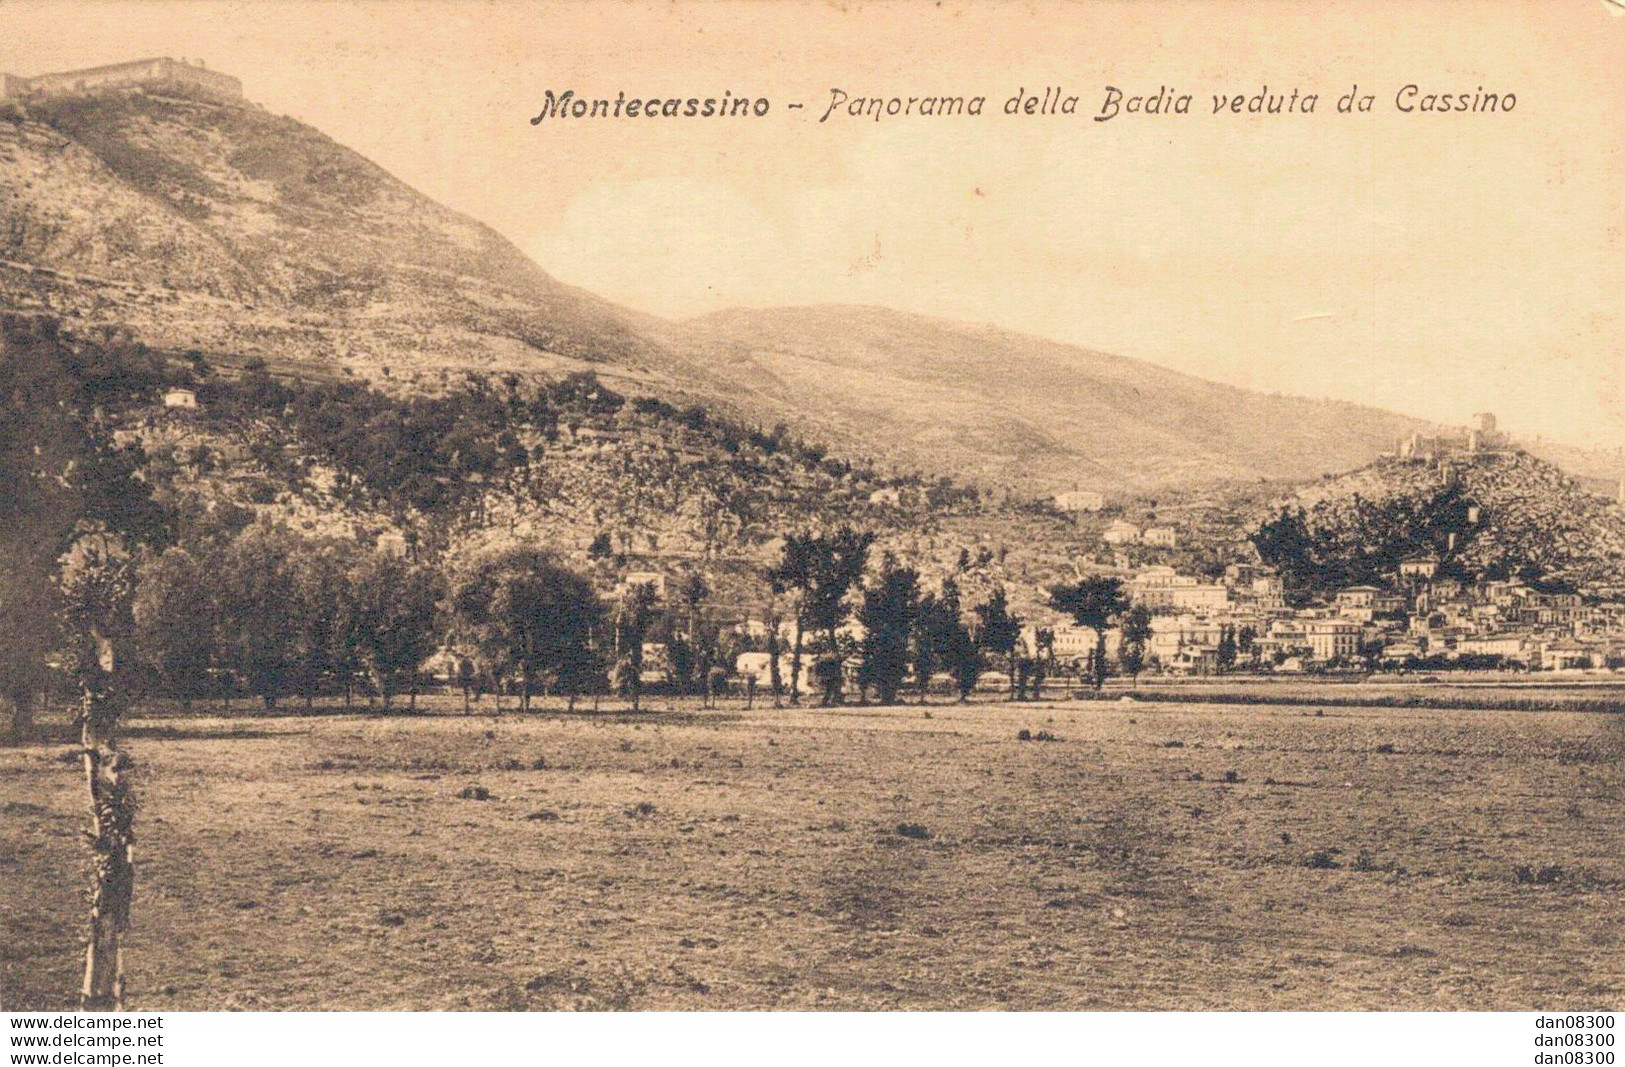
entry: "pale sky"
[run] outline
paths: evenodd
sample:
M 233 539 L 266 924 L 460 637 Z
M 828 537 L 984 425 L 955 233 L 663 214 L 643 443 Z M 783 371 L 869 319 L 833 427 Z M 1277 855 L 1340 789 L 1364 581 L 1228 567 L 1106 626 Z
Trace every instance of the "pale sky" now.
M 872 4 L 752 3 L 31 3 L 12 0 L 0 6 L 0 70 L 25 75 L 155 55 L 197 58 L 243 79 L 249 98 L 313 125 L 430 195 L 495 227 L 557 277 L 638 309 L 676 318 L 726 307 L 835 302 L 872 304 L 1023 330 L 1262 390 L 1347 399 L 1453 423 L 1490 409 L 1514 432 L 1594 446 L 1625 447 L 1625 21 L 1600 0 L 1499 4 L 1473 2 Z M 530 122 L 548 88 L 590 96 L 769 97 L 766 119 Z M 834 87 L 856 96 L 985 95 L 983 116 L 819 120 Z M 1408 82 L 1427 92 L 1516 93 L 1510 114 L 1399 114 L 1393 97 Z M 1129 94 L 1192 93 L 1191 113 L 1093 120 L 1109 83 Z M 1211 115 L 1213 93 L 1255 95 L 1318 93 L 1314 115 Z M 1077 115 L 1005 117 L 1011 95 L 1057 85 L 1079 98 Z M 1336 101 L 1354 87 L 1377 98 L 1371 113 L 1338 115 Z

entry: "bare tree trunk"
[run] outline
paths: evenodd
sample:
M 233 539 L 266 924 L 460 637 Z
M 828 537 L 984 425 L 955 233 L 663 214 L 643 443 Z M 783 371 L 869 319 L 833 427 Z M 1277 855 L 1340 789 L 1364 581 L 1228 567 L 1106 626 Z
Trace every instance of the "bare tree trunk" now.
M 33 693 L 29 692 L 20 692 L 12 695 L 13 710 L 10 731 L 10 737 L 13 742 L 20 743 L 31 739 L 35 733 Z
M 82 744 L 91 820 L 87 838 L 93 854 L 93 875 L 87 948 L 80 1004 L 82 1010 L 123 1010 L 124 986 L 121 937 L 128 926 L 134 881 L 133 846 L 134 799 L 125 775 L 127 762 L 116 746 L 117 709 L 105 677 L 87 688 L 83 701 Z
M 799 614 L 796 620 L 792 656 L 790 685 L 789 690 L 789 701 L 792 706 L 799 704 L 799 688 L 802 664 L 804 634 Z

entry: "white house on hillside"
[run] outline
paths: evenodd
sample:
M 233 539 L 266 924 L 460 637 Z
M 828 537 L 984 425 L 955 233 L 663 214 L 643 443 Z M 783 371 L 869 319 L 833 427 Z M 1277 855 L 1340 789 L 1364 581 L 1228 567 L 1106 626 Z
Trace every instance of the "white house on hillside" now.
M 1140 539 L 1140 529 L 1133 524 L 1122 520 L 1116 520 L 1108 526 L 1102 535 L 1102 540 L 1109 544 L 1124 544 L 1136 542 Z
M 1074 490 L 1054 494 L 1054 504 L 1058 509 L 1067 512 L 1091 512 L 1100 510 L 1104 505 L 1104 497 L 1100 492 L 1089 490 Z

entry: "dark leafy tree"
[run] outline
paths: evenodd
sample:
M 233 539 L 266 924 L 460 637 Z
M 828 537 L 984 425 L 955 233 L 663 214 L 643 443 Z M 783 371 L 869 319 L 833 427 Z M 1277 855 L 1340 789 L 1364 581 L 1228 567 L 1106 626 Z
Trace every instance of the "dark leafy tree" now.
M 911 664 L 919 701 L 926 704 L 932 679 L 943 662 L 943 651 L 946 645 L 946 632 L 950 622 L 945 619 L 941 601 L 936 593 L 928 593 L 921 597 L 911 640 Z
M 827 655 L 839 655 L 838 630 L 850 615 L 846 597 L 860 581 L 866 567 L 868 552 L 874 541 L 874 534 L 844 527 L 834 533 L 825 535 L 807 534 L 793 535 L 786 539 L 779 563 L 768 571 L 768 581 L 776 594 L 789 594 L 795 607 L 795 635 L 792 656 L 791 699 L 795 703 L 800 670 L 804 631 L 811 630 L 822 634 Z M 838 675 L 835 681 L 835 696 L 840 696 Z
M 974 609 L 978 620 L 978 643 L 986 653 L 1005 657 L 1009 678 L 1009 698 L 1013 700 L 1016 695 L 1019 656 L 1021 645 L 1022 619 L 1010 611 L 1004 588 L 997 586 L 988 600 Z
M 294 622 L 289 690 L 303 696 L 308 708 L 323 685 L 339 679 L 345 683 L 347 696 L 354 678 L 367 670 L 361 660 L 360 633 L 352 626 L 359 616 L 346 603 L 358 554 L 355 544 L 347 541 L 298 537 L 294 541 L 294 555 L 290 562 L 294 583 L 288 603 Z
M 981 650 L 965 625 L 961 622 L 954 625 L 948 632 L 948 640 L 943 650 L 944 665 L 954 679 L 959 701 L 965 702 L 975 689 L 985 665 Z
M 790 602 L 793 631 L 790 668 L 789 701 L 792 707 L 799 702 L 799 687 L 806 629 L 808 624 L 808 601 L 814 580 L 815 548 L 811 535 L 792 534 L 785 539 L 778 562 L 765 573 L 771 590 L 777 596 L 787 596 Z M 773 670 L 777 673 L 779 650 L 771 647 Z M 770 631 L 771 646 L 778 645 L 777 626 Z M 777 703 L 779 685 L 775 684 L 775 699 Z
M 463 709 L 465 713 L 469 711 L 474 689 L 478 681 L 477 669 L 472 658 L 460 655 L 456 658 L 454 678 L 463 697 Z
M 631 699 L 633 712 L 640 710 L 643 663 L 643 646 L 655 620 L 657 597 L 653 584 L 635 583 L 626 590 L 618 603 L 614 623 L 616 657 L 615 662 L 614 681 L 616 692 Z
M 359 663 L 372 681 L 386 713 L 403 682 L 413 683 L 418 667 L 435 651 L 437 636 L 437 611 L 444 592 L 438 571 L 413 565 L 403 558 L 384 552 L 362 554 L 346 577 L 339 626 L 350 634 Z
M 768 655 L 769 679 L 775 709 L 780 707 L 783 690 L 780 661 L 782 653 L 779 631 L 783 622 L 776 605 L 769 610 L 767 622 L 766 650 Z
M 915 635 L 920 609 L 920 601 L 917 572 L 910 568 L 899 566 L 895 558 L 887 553 L 876 583 L 865 592 L 858 619 L 865 630 L 861 648 L 860 684 L 874 687 L 879 703 L 886 705 L 895 703 L 909 668 L 911 638 Z
M 694 683 L 698 666 L 697 650 L 685 634 L 675 634 L 667 642 L 668 680 L 679 695 L 686 695 Z
M 1055 656 L 1054 652 L 1055 636 L 1054 630 L 1046 627 L 1040 627 L 1035 630 L 1029 675 L 1031 695 L 1034 700 L 1041 700 L 1043 684 L 1055 668 Z
M 1145 669 L 1148 645 L 1152 634 L 1150 611 L 1142 605 L 1136 605 L 1123 614 L 1119 650 L 1119 664 L 1124 673 L 1130 676 L 1133 683 L 1137 684 L 1138 675 Z
M 1094 687 L 1097 691 L 1103 686 L 1107 671 L 1105 641 L 1107 629 L 1129 609 L 1130 605 L 1116 578 L 1092 576 L 1071 584 L 1057 585 L 1050 590 L 1050 603 L 1053 608 L 1071 617 L 1075 624 L 1092 629 L 1097 640 L 1091 663 Z
M 1240 656 L 1245 658 L 1251 663 L 1256 665 L 1257 655 L 1257 631 L 1252 625 L 1244 625 L 1237 633 L 1237 649 Z
M 695 639 L 703 605 L 711 597 L 711 589 L 702 574 L 691 572 L 683 577 L 677 585 L 677 603 L 683 612 L 685 634 L 692 643 Z
M 259 697 L 268 709 L 274 705 L 300 677 L 304 614 L 299 567 L 304 542 L 284 528 L 262 523 L 244 529 L 225 549 L 217 570 L 217 643 L 226 665 L 244 680 L 249 692 Z
M 591 639 L 569 645 L 563 649 L 555 676 L 557 689 L 566 697 L 568 710 L 573 711 L 578 698 L 584 695 L 602 693 L 606 687 L 606 675 L 600 649 L 595 640 Z
M 548 672 L 563 672 L 576 683 L 587 675 L 585 650 L 591 647 L 595 626 L 602 611 L 590 582 L 557 563 L 547 552 L 530 548 L 507 548 L 481 552 L 453 569 L 448 597 L 460 633 L 470 640 L 487 675 L 499 684 L 516 673 L 520 677 L 521 709 L 528 711 L 535 681 Z
M 1222 629 L 1216 651 L 1216 666 L 1220 672 L 1229 671 L 1234 667 L 1237 659 L 1237 641 L 1235 627 L 1225 625 Z
M 220 628 L 216 623 L 215 580 L 207 566 L 181 547 L 172 547 L 142 563 L 133 608 L 139 652 L 165 694 L 180 700 L 183 710 L 210 691 L 212 684 L 210 670 L 217 658 L 215 639 Z
M 956 581 L 951 576 L 942 580 L 936 599 L 934 612 L 931 616 L 931 639 L 935 653 L 945 670 L 953 677 L 959 700 L 963 703 L 975 689 L 984 666 L 984 661 L 976 642 L 962 619 L 960 590 Z

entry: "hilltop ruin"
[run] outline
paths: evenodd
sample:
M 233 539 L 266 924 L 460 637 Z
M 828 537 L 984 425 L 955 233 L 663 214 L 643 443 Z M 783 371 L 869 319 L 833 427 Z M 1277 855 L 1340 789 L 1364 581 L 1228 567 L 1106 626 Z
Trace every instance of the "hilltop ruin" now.
M 201 61 L 191 62 L 161 57 L 30 77 L 0 74 L 0 101 L 21 101 L 68 96 L 123 89 L 185 89 L 232 102 L 244 100 L 242 81 L 236 77 L 208 69 Z

